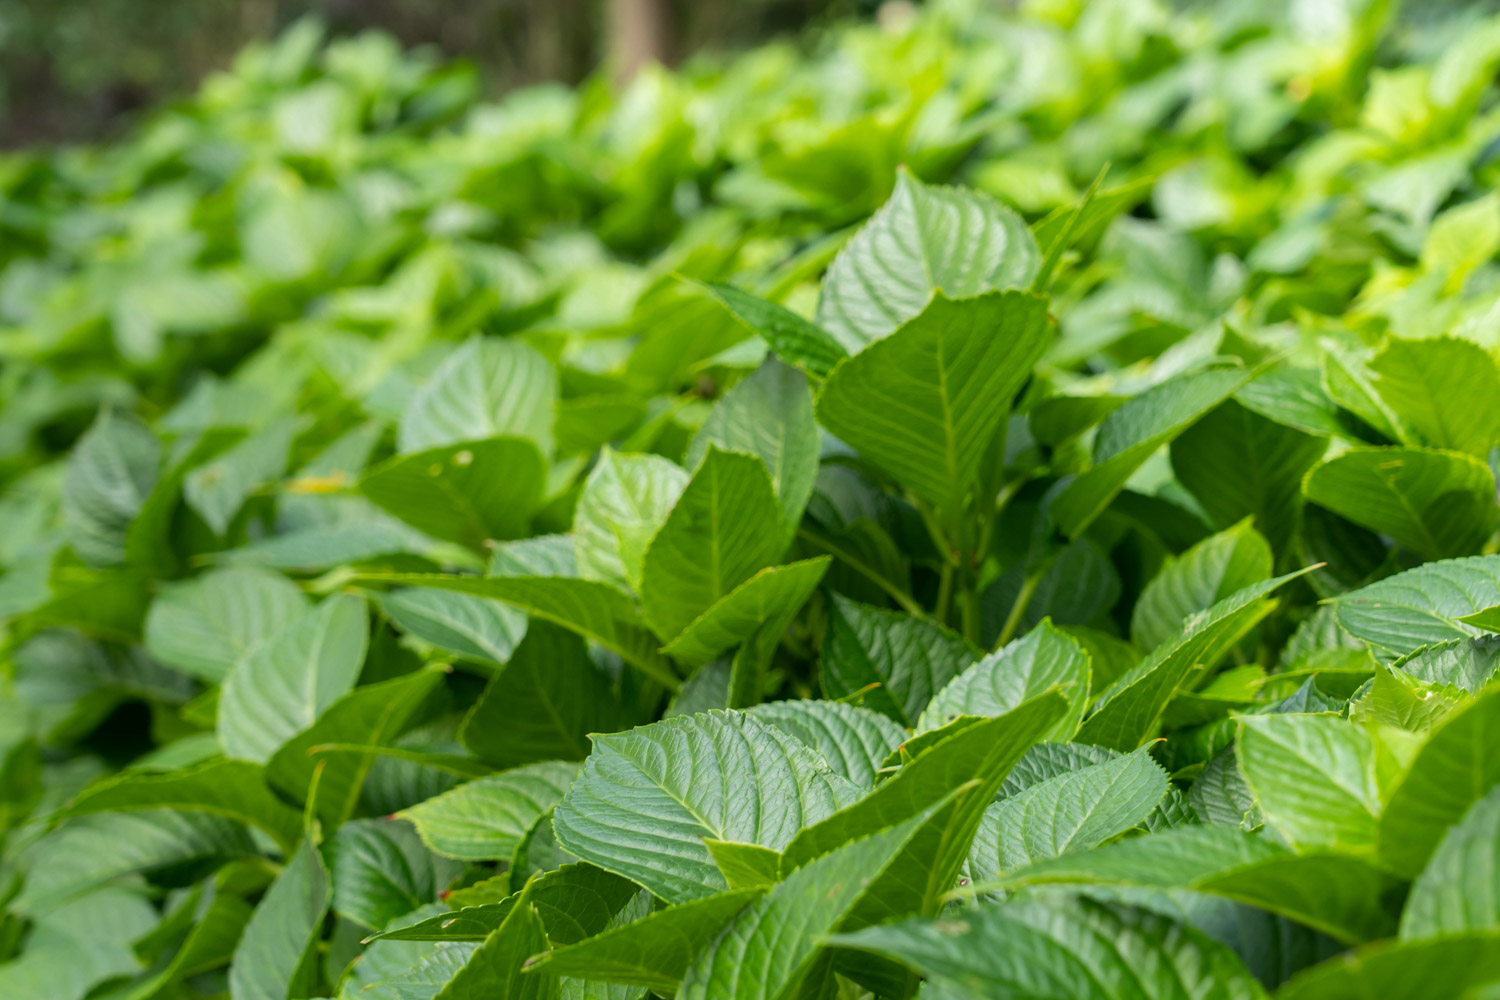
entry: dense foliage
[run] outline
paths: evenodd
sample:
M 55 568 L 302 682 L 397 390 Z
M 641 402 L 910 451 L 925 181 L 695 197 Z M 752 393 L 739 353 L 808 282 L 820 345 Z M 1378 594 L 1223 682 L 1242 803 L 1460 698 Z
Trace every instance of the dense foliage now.
M 845 29 L 816 57 L 771 47 L 715 69 L 643 74 L 626 91 L 539 89 L 472 106 L 468 85 L 374 37 L 327 47 L 299 28 L 113 148 L 0 160 L 0 998 L 119 1000 L 813 998 L 1409 998 L 1493 996 L 1500 966 L 1500 592 L 1494 450 L 1500 443 L 1500 163 L 1500 22 L 1415 26 L 1377 0 L 1165 9 L 1150 0 L 996 7 L 937 3 L 911 23 Z

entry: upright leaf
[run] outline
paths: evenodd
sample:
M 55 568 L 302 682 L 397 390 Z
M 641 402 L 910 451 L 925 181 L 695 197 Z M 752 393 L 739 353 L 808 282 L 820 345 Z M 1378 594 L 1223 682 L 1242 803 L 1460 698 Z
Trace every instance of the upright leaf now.
M 124 562 L 128 527 L 143 508 L 158 477 L 161 448 L 155 435 L 134 416 L 105 408 L 69 454 L 61 495 L 61 509 L 69 541 L 79 556 L 92 565 L 112 565 Z
M 251 918 L 235 950 L 229 971 L 229 987 L 234 1000 L 284 1000 L 307 995 L 315 967 L 307 960 L 318 941 L 322 925 L 333 896 L 329 876 L 315 843 L 305 839 L 279 874 Z
M 1500 440 L 1500 367 L 1485 349 L 1470 341 L 1446 337 L 1418 340 L 1390 338 L 1369 365 L 1376 378 L 1375 388 L 1405 426 L 1419 440 L 1432 447 L 1474 454 L 1484 458 Z
M 669 515 L 690 478 L 678 465 L 657 455 L 621 453 L 605 448 L 584 484 L 574 516 L 574 540 L 579 575 L 640 590 L 642 565 L 648 544 Z
M 1264 538 L 1245 520 L 1227 530 L 1202 541 L 1177 557 L 1169 557 L 1157 575 L 1143 589 L 1132 614 L 1131 638 L 1141 648 L 1153 648 L 1177 633 L 1188 616 L 1225 599 L 1237 591 L 1268 579 L 1272 568 L 1272 551 Z
M 1275 829 L 1296 848 L 1329 847 L 1354 852 L 1373 851 L 1381 805 L 1373 741 L 1365 731 L 1334 715 L 1244 715 L 1237 750 L 1237 762 L 1269 825 Z

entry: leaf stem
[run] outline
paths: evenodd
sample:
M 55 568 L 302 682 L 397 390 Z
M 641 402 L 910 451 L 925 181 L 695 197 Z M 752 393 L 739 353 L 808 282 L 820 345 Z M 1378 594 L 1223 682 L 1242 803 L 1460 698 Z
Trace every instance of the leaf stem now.
M 939 585 L 939 591 L 934 616 L 935 620 L 944 625 L 948 624 L 951 611 L 954 577 L 954 566 L 950 563 L 945 563 L 942 568 Z
M 1000 632 L 993 649 L 998 650 L 1011 641 L 1019 627 L 1021 620 L 1049 566 L 1049 561 L 1027 571 L 1023 581 Z

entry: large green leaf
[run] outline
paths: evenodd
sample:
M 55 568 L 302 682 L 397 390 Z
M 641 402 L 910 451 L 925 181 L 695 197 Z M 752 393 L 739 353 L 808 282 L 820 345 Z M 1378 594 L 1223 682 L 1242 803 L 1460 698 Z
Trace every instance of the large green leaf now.
M 1023 702 L 1055 687 L 1069 703 L 1070 711 L 1048 739 L 1068 739 L 1074 734 L 1087 706 L 1091 676 L 1089 655 L 1076 641 L 1045 620 L 1033 630 L 966 669 L 935 694 L 923 712 L 916 727 L 919 732 L 940 728 L 960 716 L 1001 716 Z
M 505 919 L 473 953 L 460 971 L 447 981 L 433 1000 L 488 1000 L 499 996 L 512 1000 L 549 1000 L 560 995 L 558 981 L 548 974 L 528 975 L 524 973 L 524 964 L 527 958 L 546 949 L 547 939 L 541 919 L 525 892 Z
M 1083 997 L 1119 1000 L 1252 1000 L 1267 995 L 1229 948 L 1157 914 L 1135 908 L 1064 897 L 1045 897 L 977 908 L 943 921 L 915 920 L 832 937 L 833 945 L 876 953 L 901 961 L 928 979 L 927 995 L 945 1000 L 982 996 L 1026 998 Z
M 1044 296 L 1010 290 L 957 301 L 937 292 L 929 303 L 888 336 L 841 363 L 830 374 L 817 399 L 817 416 L 822 425 L 915 495 L 950 512 L 956 512 L 976 480 L 1013 399 L 1052 339 Z
M 1374 743 L 1365 731 L 1334 715 L 1275 714 L 1242 716 L 1237 751 L 1238 764 L 1268 824 L 1295 848 L 1327 847 L 1356 852 L 1370 852 L 1374 849 L 1381 804 Z
M 717 404 L 690 445 L 685 460 L 689 467 L 695 466 L 711 445 L 727 451 L 742 451 L 758 456 L 770 472 L 773 487 L 781 508 L 784 539 L 788 541 L 795 532 L 812 493 L 818 470 L 821 435 L 814 419 L 814 402 L 804 374 L 770 357 L 760 368 L 729 391 Z
M 1500 368 L 1487 350 L 1470 341 L 1446 337 L 1417 340 L 1390 338 L 1370 363 L 1376 389 L 1410 434 L 1431 447 L 1466 452 L 1485 458 L 1500 438 Z
M 1500 932 L 1500 786 L 1477 801 L 1458 823 L 1449 828 L 1413 886 L 1401 916 L 1401 937 L 1408 940 L 1474 932 Z
M 1176 634 L 1187 617 L 1271 576 L 1272 553 L 1269 545 L 1247 519 L 1227 530 L 1203 540 L 1178 557 L 1170 557 L 1142 591 L 1132 612 L 1131 639 L 1141 648 L 1153 648 Z
M 449 857 L 477 861 L 509 858 L 536 821 L 561 800 L 578 771 L 577 764 L 565 762 L 541 762 L 473 780 L 402 811 L 398 815 L 413 822 L 423 841 L 435 852 Z
M 323 849 L 332 878 L 332 906 L 335 912 L 374 930 L 419 907 L 437 900 L 438 895 L 462 870 L 461 864 L 434 855 L 423 845 L 409 824 L 381 819 L 352 820 L 338 828 Z
M 843 703 L 809 699 L 775 702 L 758 705 L 748 711 L 753 717 L 795 737 L 820 754 L 835 772 L 863 787 L 873 787 L 877 773 L 887 755 L 899 745 L 906 733 L 887 717 L 872 711 Z
M 928 186 L 902 170 L 889 201 L 867 222 L 836 257 L 824 281 L 817 322 L 852 354 L 890 334 L 924 309 L 936 289 L 952 298 L 970 297 L 996 289 L 1028 285 L 1041 264 L 1036 244 L 1020 216 L 984 195 L 957 188 Z
M 647 621 L 664 641 L 670 641 L 747 579 L 779 558 L 782 549 L 779 508 L 765 465 L 755 456 L 711 448 L 645 552 L 640 592 Z
M 914 726 L 932 697 L 979 657 L 979 651 L 958 635 L 929 620 L 859 604 L 836 595 L 830 606 L 829 624 L 818 672 L 824 694 L 831 698 L 845 698 L 863 692 L 863 703 L 906 726 Z
M 1094 465 L 1071 482 L 1051 505 L 1052 516 L 1069 538 L 1078 538 L 1121 491 L 1129 478 L 1161 447 L 1170 443 L 1201 418 L 1227 400 L 1253 377 L 1253 372 L 1243 368 L 1212 368 L 1173 377 L 1134 397 L 1108 415 L 1094 440 Z
M 236 662 L 257 646 L 271 638 L 308 610 L 309 602 L 297 586 L 281 574 L 253 567 L 230 567 L 210 571 L 196 578 L 164 587 L 152 602 L 145 623 L 144 639 L 147 650 L 159 661 L 210 682 L 222 682 Z
M 290 739 L 310 727 L 326 709 L 355 686 L 368 646 L 369 623 L 363 599 L 349 595 L 335 595 L 288 626 L 276 638 L 255 648 L 232 669 L 223 686 L 218 705 L 218 734 L 228 756 L 264 764 Z
M 36 919 L 29 928 L 23 952 L 0 964 L 0 994 L 11 1000 L 81 1000 L 100 984 L 114 978 L 138 975 L 144 964 L 131 946 L 158 923 L 157 910 L 145 896 L 126 888 L 107 888 L 63 904 Z
M 808 599 L 827 571 L 831 558 L 824 556 L 760 570 L 712 605 L 673 638 L 661 651 L 694 666 L 700 666 L 747 640 L 766 623 L 790 619 Z M 786 628 L 785 620 L 777 635 Z
M 1167 774 L 1152 760 L 1146 747 L 1126 755 L 1044 780 L 989 806 L 969 853 L 971 871 L 976 880 L 1019 869 L 1037 861 L 1071 852 L 1086 851 L 1143 823 L 1168 793 Z
M 71 546 L 86 562 L 96 565 L 113 565 L 125 561 L 127 529 L 146 503 L 158 478 L 161 447 L 154 434 L 134 416 L 105 408 L 69 455 L 61 493 L 61 511 Z
M 549 760 L 581 760 L 589 754 L 589 734 L 615 732 L 624 720 L 608 674 L 593 662 L 581 637 L 548 622 L 535 622 L 501 672 L 495 676 L 464 719 L 459 739 L 477 756 L 502 768 Z
M 1275 605 L 1265 598 L 1276 589 L 1308 571 L 1304 570 L 1252 585 L 1187 618 L 1178 634 L 1159 645 L 1145 659 L 1119 678 L 1097 698 L 1094 713 L 1085 720 L 1077 736 L 1079 742 L 1092 743 L 1124 751 L 1133 750 L 1154 734 L 1164 709 L 1185 678 L 1212 652 L 1221 653 L 1270 612 Z
M 585 482 L 573 517 L 578 575 L 640 590 L 644 555 L 650 542 L 668 516 L 691 477 L 677 465 L 658 455 L 621 453 L 605 447 Z
M 216 759 L 186 768 L 160 773 L 131 771 L 87 788 L 58 814 L 65 817 L 105 811 L 169 808 L 210 813 L 258 827 L 271 835 L 284 850 L 289 850 L 301 834 L 301 816 L 270 792 L 262 767 L 246 761 Z
M 1312 470 L 1303 485 L 1308 499 L 1359 525 L 1388 536 L 1429 560 L 1464 555 L 1477 551 L 1496 524 L 1495 477 L 1483 461 L 1461 452 L 1395 448 L 1354 448 Z
M 819 754 L 781 731 L 740 712 L 712 712 L 693 716 L 682 716 L 619 734 L 598 736 L 580 775 L 554 813 L 553 824 L 559 844 L 574 855 L 640 883 L 666 901 L 679 903 L 712 895 L 728 887 L 701 840 L 705 838 L 783 849 L 803 827 L 821 820 L 858 798 L 858 787 L 833 772 Z
M 399 452 L 406 453 L 492 437 L 511 437 L 531 440 L 546 457 L 552 453 L 558 377 L 549 361 L 536 350 L 515 338 L 475 337 L 454 349 L 414 396 L 401 418 L 398 433 Z
M 1500 756 L 1491 751 L 1488 736 L 1500 727 L 1500 689 L 1490 688 L 1463 709 L 1449 716 L 1442 726 L 1429 736 L 1398 783 L 1388 791 L 1378 833 L 1381 860 L 1394 870 L 1410 877 L 1420 873 L 1450 827 L 1461 821 L 1470 808 L 1500 782 Z
M 1467 639 L 1480 633 L 1478 628 L 1454 621 L 1500 603 L 1500 556 L 1484 556 L 1428 563 L 1335 598 L 1336 623 L 1356 639 L 1369 645 L 1379 658 L 1388 662 L 1428 645 L 1455 639 Z
M 402 631 L 455 656 L 494 667 L 505 665 L 526 633 L 527 620 L 524 612 L 499 602 L 460 593 L 417 587 L 386 592 L 377 597 L 380 610 Z
M 510 539 L 526 534 L 532 516 L 541 501 L 545 486 L 546 462 L 534 442 L 511 436 L 457 442 L 395 457 L 367 472 L 358 485 L 361 493 L 383 509 L 431 537 L 480 549 L 486 541 Z

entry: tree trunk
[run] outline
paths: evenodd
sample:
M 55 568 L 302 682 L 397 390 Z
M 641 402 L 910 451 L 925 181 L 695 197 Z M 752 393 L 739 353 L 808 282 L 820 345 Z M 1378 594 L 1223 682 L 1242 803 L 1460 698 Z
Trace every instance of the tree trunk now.
M 625 82 L 632 78 L 642 65 L 651 62 L 667 63 L 670 58 L 671 29 L 668 3 L 664 0 L 609 0 L 609 31 L 610 65 L 618 81 Z

